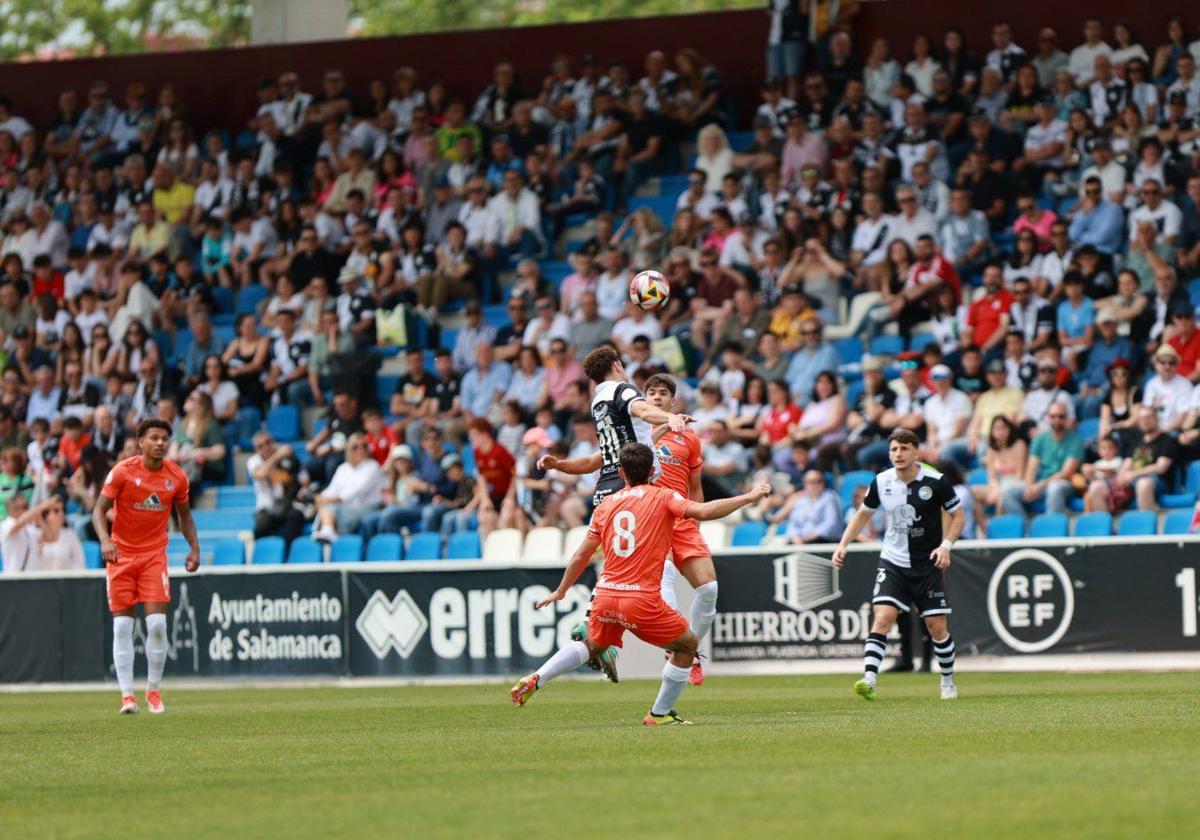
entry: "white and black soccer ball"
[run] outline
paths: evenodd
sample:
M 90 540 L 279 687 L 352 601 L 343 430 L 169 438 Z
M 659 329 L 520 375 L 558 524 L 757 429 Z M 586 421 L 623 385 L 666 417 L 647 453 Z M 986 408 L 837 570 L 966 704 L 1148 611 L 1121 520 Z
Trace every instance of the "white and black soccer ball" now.
M 631 281 L 629 295 L 631 301 L 645 311 L 656 311 L 665 306 L 670 297 L 670 290 L 668 281 L 660 272 L 653 270 L 644 270 L 636 275 Z

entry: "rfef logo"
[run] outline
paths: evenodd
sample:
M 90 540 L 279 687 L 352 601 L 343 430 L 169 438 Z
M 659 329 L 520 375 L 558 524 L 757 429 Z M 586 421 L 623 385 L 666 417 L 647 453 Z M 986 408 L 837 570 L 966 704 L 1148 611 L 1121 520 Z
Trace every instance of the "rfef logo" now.
M 1070 626 L 1074 609 L 1074 585 L 1062 564 L 1047 552 L 1036 549 L 1021 549 L 1010 554 L 995 568 L 988 586 L 988 613 L 994 630 L 1007 645 L 1020 653 L 1038 653 L 1051 648 L 1063 638 Z

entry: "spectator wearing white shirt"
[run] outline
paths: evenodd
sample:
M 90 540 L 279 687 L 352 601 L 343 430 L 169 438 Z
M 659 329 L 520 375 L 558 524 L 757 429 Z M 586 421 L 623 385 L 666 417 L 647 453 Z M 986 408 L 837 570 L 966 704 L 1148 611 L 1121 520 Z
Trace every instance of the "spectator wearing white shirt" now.
M 58 268 L 67 265 L 67 250 L 69 246 L 69 237 L 62 223 L 52 218 L 49 206 L 44 201 L 35 201 L 30 208 L 30 220 L 37 239 L 36 254 L 49 254 L 53 267 Z
M 1053 350 L 1045 350 L 1037 357 L 1037 379 L 1035 385 L 1029 388 L 1023 401 L 1019 418 L 1021 422 L 1033 421 L 1040 433 L 1051 430 L 1047 416 L 1050 407 L 1055 403 L 1062 405 L 1066 411 L 1068 421 L 1074 422 L 1075 417 L 1074 402 L 1071 396 L 1057 384 L 1061 366 L 1057 352 Z
M 1174 244 L 1181 228 L 1182 214 L 1178 206 L 1164 198 L 1162 184 L 1158 180 L 1148 179 L 1142 185 L 1139 192 L 1144 203 L 1129 214 L 1129 228 L 1131 241 L 1135 238 L 1140 224 L 1147 221 L 1153 223 L 1161 241 Z
M 505 257 L 515 252 L 526 258 L 533 257 L 544 248 L 541 230 L 541 215 L 538 200 L 535 194 L 524 186 L 524 178 L 518 170 L 511 169 L 504 173 L 502 190 L 488 202 L 489 211 L 493 217 L 498 246 Z
M 1166 432 L 1171 432 L 1178 428 L 1184 416 L 1192 406 L 1193 383 L 1187 378 L 1177 373 L 1180 357 L 1174 347 L 1164 342 L 1155 352 L 1153 362 L 1156 373 L 1146 384 L 1143 395 L 1143 404 L 1157 410 L 1161 428 Z
M 931 213 L 939 225 L 950 215 L 951 190 L 945 181 L 933 177 L 932 170 L 929 164 L 925 161 L 919 161 L 912 167 L 912 185 L 917 195 L 919 204 L 921 208 Z
M 973 411 L 973 403 L 968 395 L 953 387 L 953 373 L 947 365 L 939 364 L 933 367 L 930 373 L 935 392 L 925 401 L 923 410 L 927 432 L 927 439 L 923 450 L 926 457 L 932 461 L 940 460 L 946 450 L 968 445 L 965 433 Z
M 1200 116 L 1200 78 L 1196 73 L 1196 66 L 1197 60 L 1192 54 L 1182 54 L 1176 60 L 1176 70 L 1178 78 L 1165 90 L 1168 98 L 1174 93 L 1181 92 L 1185 93 L 1187 105 L 1185 114 L 1194 119 Z
M 647 337 L 652 342 L 664 337 L 661 323 L 632 302 L 626 305 L 626 316 L 614 324 L 611 337 L 619 352 L 626 353 L 633 339 L 640 335 Z
M 78 536 L 71 528 L 66 527 L 66 514 L 62 498 L 56 495 L 37 507 L 43 509 L 40 526 L 40 533 L 34 542 L 34 548 L 30 570 L 39 571 L 70 571 L 83 570 L 85 566 L 85 558 L 82 545 Z
M 1102 137 L 1093 144 L 1092 153 L 1092 164 L 1083 170 L 1079 180 L 1079 196 L 1083 198 L 1088 180 L 1093 177 L 1099 178 L 1102 184 L 1103 194 L 1108 200 L 1118 204 L 1124 203 L 1128 173 L 1127 169 L 1116 161 L 1110 142 Z
M 481 177 L 471 178 L 467 184 L 466 191 L 467 200 L 460 207 L 457 218 L 467 232 L 466 245 L 471 248 L 488 257 L 493 256 L 498 237 L 496 220 L 488 204 L 488 190 L 486 180 Z
M 895 218 L 884 213 L 883 198 L 877 193 L 869 192 L 863 195 L 862 202 L 864 217 L 855 228 L 851 243 L 850 268 L 873 269 L 885 262 L 888 244 L 896 237 L 893 232 L 896 222 Z M 868 285 L 878 286 L 878 281 L 873 284 L 868 281 Z
M 24 135 L 32 130 L 32 125 L 22 117 L 12 113 L 12 100 L 6 96 L 0 96 L 0 132 L 9 133 L 18 144 Z
M 624 251 L 618 248 L 610 248 L 601 254 L 601 260 L 606 268 L 597 279 L 594 291 L 595 299 L 600 316 L 614 321 L 620 317 L 629 299 L 629 288 L 630 278 Z M 573 320 L 580 321 L 584 316 L 581 306 L 575 310 Z
M 902 185 L 896 189 L 896 200 L 901 212 L 894 216 L 889 241 L 902 240 L 915 249 L 918 240 L 923 236 L 930 236 L 936 243 L 938 233 L 936 220 L 933 214 L 921 207 L 914 189 L 908 185 Z
M 986 55 L 986 65 L 994 69 L 1000 73 L 1005 83 L 1011 81 L 1017 68 L 1026 62 L 1027 58 L 1026 51 L 1012 41 L 1012 35 L 1010 25 L 1005 21 L 999 21 L 993 25 L 991 36 L 994 48 Z
M 527 346 L 536 346 L 542 355 L 549 355 L 550 343 L 557 338 L 570 344 L 571 321 L 569 316 L 564 313 L 556 311 L 553 298 L 548 295 L 541 295 L 535 302 L 535 316 L 526 327 L 522 343 Z
M 313 538 L 320 541 L 332 541 L 339 534 L 355 533 L 362 518 L 382 507 L 383 474 L 378 462 L 370 455 L 365 436 L 357 431 L 349 436 L 346 443 L 346 459 L 336 470 L 328 486 L 316 498 L 318 528 L 313 532 Z
M 704 475 L 720 478 L 748 473 L 749 467 L 749 456 L 746 447 L 734 439 L 725 421 L 714 421 L 709 426 L 709 439 L 705 443 L 703 449 L 704 456 L 702 470 Z
M 56 496 L 30 508 L 28 498 L 22 493 L 15 493 L 7 499 L 7 515 L 0 525 L 0 553 L 5 574 L 39 569 L 38 545 L 41 535 L 40 525 L 46 512 L 54 505 L 62 505 L 61 499 Z
M 757 227 L 753 215 L 744 211 L 737 219 L 738 227 L 726 238 L 719 260 L 719 265 L 726 267 L 745 266 L 757 269 L 763 261 L 763 249 L 769 236 L 766 232 Z
M 1113 123 L 1128 100 L 1129 91 L 1124 82 L 1115 75 L 1110 58 L 1107 54 L 1101 54 L 1094 59 L 1094 77 L 1088 88 L 1090 100 L 1090 108 L 1094 124 L 1099 128 Z
M 1072 50 L 1069 56 L 1068 69 L 1074 78 L 1076 86 L 1082 88 L 1087 87 L 1092 81 L 1096 58 L 1102 55 L 1111 58 L 1112 54 L 1111 48 L 1103 39 L 1103 24 L 1101 18 L 1094 16 L 1084 17 L 1083 28 L 1084 43 Z

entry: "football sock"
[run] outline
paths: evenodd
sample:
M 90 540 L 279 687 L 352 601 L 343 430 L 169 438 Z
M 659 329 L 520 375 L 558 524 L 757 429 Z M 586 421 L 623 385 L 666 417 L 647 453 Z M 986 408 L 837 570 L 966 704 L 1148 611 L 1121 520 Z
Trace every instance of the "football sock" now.
M 876 685 L 879 667 L 886 652 L 886 638 L 884 634 L 871 632 L 864 646 L 864 678 L 872 687 Z
M 933 640 L 933 650 L 940 667 L 943 684 L 954 684 L 955 645 L 952 636 L 948 635 L 944 640 Z
M 581 641 L 573 641 L 557 651 L 536 673 L 541 684 L 564 674 L 572 672 L 586 663 L 590 656 L 587 645 Z
M 660 690 L 651 710 L 654 715 L 665 715 L 674 709 L 675 704 L 687 683 L 690 668 L 678 667 L 669 661 L 664 664 L 662 683 Z
M 123 696 L 133 695 L 133 668 L 134 652 L 133 635 L 135 619 L 130 616 L 113 616 L 114 637 L 113 642 L 113 660 L 119 685 Z
M 167 626 L 166 615 L 161 613 L 146 615 L 147 638 L 145 644 L 148 666 L 148 690 L 159 690 L 168 651 Z
M 678 605 L 675 588 L 675 582 L 679 576 L 678 570 L 672 561 L 669 559 L 665 561 L 660 590 L 661 596 L 664 602 L 674 610 L 678 612 Z
M 717 610 L 718 584 L 715 580 L 695 588 L 695 598 L 691 607 L 689 619 L 690 629 L 701 640 L 711 629 Z

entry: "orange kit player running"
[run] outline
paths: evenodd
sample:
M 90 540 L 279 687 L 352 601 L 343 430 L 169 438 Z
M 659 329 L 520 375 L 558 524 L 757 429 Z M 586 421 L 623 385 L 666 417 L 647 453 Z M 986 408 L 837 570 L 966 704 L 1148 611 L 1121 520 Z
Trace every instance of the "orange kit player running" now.
M 571 560 L 557 589 L 536 606 L 540 608 L 563 598 L 582 573 L 598 547 L 604 550 L 604 568 L 594 590 L 588 615 L 586 639 L 569 642 L 535 672 L 519 680 L 509 692 L 513 703 L 522 707 L 531 694 L 551 679 L 576 670 L 608 646 L 620 647 L 626 629 L 649 644 L 672 651 L 664 669 L 659 695 L 643 721 L 645 725 L 688 724 L 673 708 L 687 681 L 698 641 L 685 619 L 663 601 L 660 591 L 663 565 L 678 521 L 685 517 L 698 520 L 719 519 L 770 494 L 770 487 L 764 483 L 745 495 L 704 503 L 693 502 L 674 491 L 648 484 L 654 466 L 654 453 L 643 443 L 628 443 L 619 452 L 620 473 L 627 486 L 604 500 L 593 514 L 588 534 Z
M 181 467 L 165 459 L 171 436 L 171 426 L 161 419 L 147 419 L 138 424 L 137 437 L 141 454 L 119 462 L 110 472 L 102 488 L 91 520 L 100 539 L 102 559 L 106 565 L 108 598 L 114 629 L 113 658 L 122 695 L 121 714 L 133 714 L 139 710 L 133 690 L 133 677 L 135 605 L 142 603 L 145 616 L 148 681 L 146 700 L 150 713 L 165 712 L 160 693 L 160 684 L 168 650 L 166 610 L 170 600 L 167 549 L 169 516 L 173 507 L 178 513 L 180 528 L 190 546 L 185 568 L 192 573 L 199 567 L 200 552 L 198 539 L 189 504 L 189 482 Z
M 674 609 L 678 609 L 674 583 L 681 574 L 696 591 L 689 613 L 689 626 L 698 639 L 703 639 L 711 629 L 717 611 L 718 585 L 711 551 L 700 533 L 697 522 L 689 517 L 677 521 L 671 540 L 671 551 L 664 565 L 661 590 L 662 599 Z M 661 473 L 653 484 L 678 493 L 691 501 L 704 502 L 701 484 L 702 444 L 695 432 L 688 427 L 677 433 L 664 424 L 654 428 L 652 436 Z M 645 398 L 651 407 L 670 413 L 677 389 L 674 379 L 664 374 L 654 374 L 645 384 Z M 568 460 L 546 456 L 541 459 L 541 466 L 572 474 L 586 473 L 599 468 L 602 457 L 598 454 Z M 698 656 L 691 667 L 688 681 L 697 686 L 703 682 L 703 673 Z

